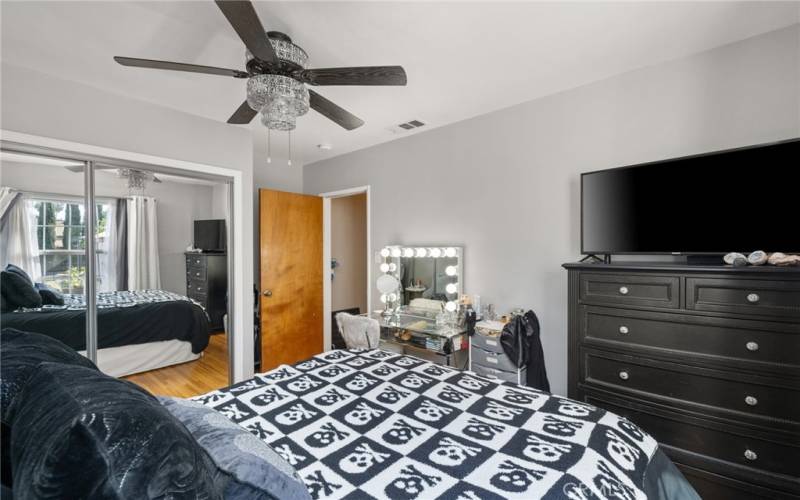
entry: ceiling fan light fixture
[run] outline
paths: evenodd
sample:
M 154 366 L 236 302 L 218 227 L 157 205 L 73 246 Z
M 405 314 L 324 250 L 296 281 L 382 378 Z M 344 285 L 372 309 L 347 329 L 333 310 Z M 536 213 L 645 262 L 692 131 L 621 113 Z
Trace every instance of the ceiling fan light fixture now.
M 247 82 L 247 102 L 252 109 L 262 114 L 261 123 L 270 130 L 293 130 L 296 125 L 296 118 L 306 114 L 309 109 L 309 93 L 304 84 L 289 77 L 278 75 L 265 74 L 252 76 Z
M 278 59 L 297 65 L 304 69 L 307 67 L 308 59 L 307 53 L 299 46 L 293 43 L 289 37 L 281 32 L 266 32 L 269 41 L 273 48 Z M 255 58 L 250 51 L 246 49 L 246 62 L 249 62 Z

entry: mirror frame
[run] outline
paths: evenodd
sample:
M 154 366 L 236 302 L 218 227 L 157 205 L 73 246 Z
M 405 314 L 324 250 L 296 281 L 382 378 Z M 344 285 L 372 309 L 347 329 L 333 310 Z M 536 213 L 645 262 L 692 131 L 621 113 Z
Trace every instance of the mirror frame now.
M 379 268 L 382 275 L 388 274 L 396 277 L 402 283 L 399 271 L 402 258 L 432 258 L 453 257 L 457 259 L 455 272 L 452 276 L 456 277 L 457 290 L 455 294 L 445 294 L 449 297 L 446 306 L 446 310 L 453 311 L 457 309 L 459 300 L 464 292 L 463 283 L 464 279 L 463 272 L 463 259 L 464 247 L 454 245 L 404 245 L 394 244 L 384 246 L 380 251 L 381 264 Z M 381 302 L 385 303 L 390 302 L 382 293 Z M 402 290 L 397 291 L 397 302 L 402 296 Z

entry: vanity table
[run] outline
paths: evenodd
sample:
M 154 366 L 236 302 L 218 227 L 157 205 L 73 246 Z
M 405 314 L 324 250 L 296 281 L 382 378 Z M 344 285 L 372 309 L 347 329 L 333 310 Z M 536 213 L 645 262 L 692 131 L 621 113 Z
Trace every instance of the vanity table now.
M 435 316 L 429 312 L 402 308 L 397 313 L 390 316 L 384 316 L 381 311 L 369 313 L 368 316 L 378 321 L 381 327 L 381 348 L 423 358 L 439 364 L 460 369 L 465 368 L 468 356 L 468 341 L 465 327 L 442 325 L 437 325 Z M 402 340 L 396 334 L 406 332 L 412 337 L 408 340 Z

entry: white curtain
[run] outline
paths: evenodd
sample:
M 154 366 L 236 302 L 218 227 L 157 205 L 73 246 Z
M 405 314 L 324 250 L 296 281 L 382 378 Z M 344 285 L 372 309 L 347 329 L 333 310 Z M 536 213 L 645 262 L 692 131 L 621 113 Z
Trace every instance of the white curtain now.
M 128 290 L 161 289 L 160 279 L 157 228 L 157 204 L 155 198 L 142 196 L 131 196 L 126 199 L 127 225 Z
M 97 252 L 97 275 L 99 279 L 97 287 L 97 291 L 106 292 L 117 290 L 117 268 L 116 261 L 118 252 L 117 245 L 118 238 L 117 233 L 117 207 L 116 203 L 110 203 L 109 205 L 105 228 L 103 232 L 98 239 Z
M 39 251 L 35 220 L 37 215 L 34 206 L 23 198 L 20 192 L 3 186 L 0 190 L 0 220 L 2 220 L 2 233 L 3 249 L 2 254 L 3 264 L 12 263 L 22 268 L 35 281 L 41 280 L 41 266 L 39 258 Z

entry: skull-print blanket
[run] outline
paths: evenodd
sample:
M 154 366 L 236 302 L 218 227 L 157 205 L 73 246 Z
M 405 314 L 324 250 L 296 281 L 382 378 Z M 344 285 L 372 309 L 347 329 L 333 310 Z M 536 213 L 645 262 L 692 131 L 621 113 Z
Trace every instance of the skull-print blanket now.
M 314 499 L 362 498 L 421 499 L 595 498 L 646 499 L 645 477 L 652 458 L 658 453 L 657 443 L 634 424 L 605 410 L 510 383 L 500 383 L 414 358 L 380 350 L 364 351 L 333 350 L 292 366 L 285 365 L 240 384 L 195 398 L 246 428 L 266 442 L 298 470 Z

